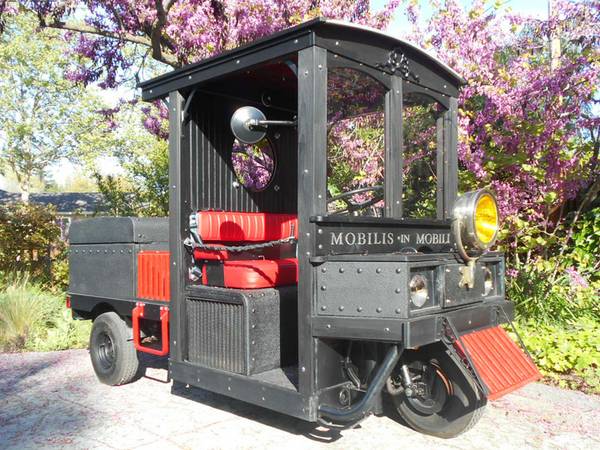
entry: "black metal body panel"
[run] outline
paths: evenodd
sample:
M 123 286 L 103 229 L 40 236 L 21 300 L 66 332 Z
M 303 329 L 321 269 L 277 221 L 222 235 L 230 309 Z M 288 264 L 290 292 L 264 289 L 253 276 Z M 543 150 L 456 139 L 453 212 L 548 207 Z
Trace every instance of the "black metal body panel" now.
M 169 363 L 169 369 L 172 378 L 180 382 L 205 389 L 259 406 L 267 408 L 301 419 L 309 421 L 316 421 L 317 406 L 316 401 L 316 396 L 306 396 L 292 389 L 287 389 L 247 376 L 191 364 L 186 362 L 176 362 L 171 359 Z
M 69 241 L 71 245 L 85 244 L 141 243 L 162 242 L 168 242 L 168 218 L 148 218 L 126 217 L 98 217 L 96 218 L 77 220 L 73 221 L 69 229 Z
M 433 343 L 441 339 L 441 325 L 439 319 L 446 317 L 451 319 L 460 333 L 497 325 L 506 322 L 496 309 L 501 306 L 511 318 L 514 313 L 514 307 L 512 303 L 504 300 L 495 300 L 453 310 L 438 311 L 425 316 L 406 319 L 382 319 L 347 317 L 318 317 L 313 319 L 313 336 L 321 338 L 364 340 L 383 342 L 403 342 L 406 348 L 414 348 Z

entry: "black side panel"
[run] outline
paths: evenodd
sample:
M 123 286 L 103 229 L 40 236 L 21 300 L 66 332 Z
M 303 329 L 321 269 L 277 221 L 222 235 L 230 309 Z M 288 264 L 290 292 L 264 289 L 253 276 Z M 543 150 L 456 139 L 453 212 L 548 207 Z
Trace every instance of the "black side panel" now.
M 69 293 L 97 297 L 121 299 L 135 299 L 135 287 L 136 283 L 135 268 L 136 244 L 130 243 L 128 244 L 106 244 L 72 245 L 69 254 Z

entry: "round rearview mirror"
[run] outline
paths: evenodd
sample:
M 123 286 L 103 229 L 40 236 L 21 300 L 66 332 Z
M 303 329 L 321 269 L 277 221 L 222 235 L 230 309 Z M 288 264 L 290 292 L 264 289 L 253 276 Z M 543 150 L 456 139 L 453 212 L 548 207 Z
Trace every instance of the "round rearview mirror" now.
M 262 140 L 266 134 L 266 128 L 258 126 L 258 123 L 266 120 L 266 117 L 263 112 L 256 108 L 251 106 L 244 106 L 235 111 L 231 118 L 230 125 L 232 132 L 238 141 L 245 144 L 254 144 Z

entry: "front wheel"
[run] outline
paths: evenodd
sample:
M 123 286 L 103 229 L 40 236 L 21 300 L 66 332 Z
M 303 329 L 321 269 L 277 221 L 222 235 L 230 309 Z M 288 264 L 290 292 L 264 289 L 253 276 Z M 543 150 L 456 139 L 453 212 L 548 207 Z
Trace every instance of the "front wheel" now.
M 400 416 L 411 428 L 423 433 L 443 438 L 452 438 L 471 429 L 480 419 L 485 409 L 486 399 L 480 392 L 470 375 L 451 358 L 447 350 L 440 348 L 426 354 L 419 352 L 413 355 L 410 359 L 399 364 L 399 368 L 405 363 L 412 381 L 409 388 L 401 381 L 403 376 L 400 369 L 388 380 L 388 390 L 392 396 L 395 407 Z
M 108 312 L 100 315 L 94 320 L 90 338 L 90 355 L 93 367 L 98 379 L 104 384 L 115 386 L 128 383 L 133 380 L 138 371 L 139 363 L 137 352 L 130 337 L 131 333 L 125 322 L 114 312 Z

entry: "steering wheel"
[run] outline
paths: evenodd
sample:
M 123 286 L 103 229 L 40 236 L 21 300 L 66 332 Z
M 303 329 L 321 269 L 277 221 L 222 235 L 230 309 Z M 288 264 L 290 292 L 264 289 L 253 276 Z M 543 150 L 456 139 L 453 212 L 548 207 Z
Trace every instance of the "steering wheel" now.
M 366 208 L 375 204 L 382 200 L 384 198 L 383 191 L 383 185 L 375 185 L 356 189 L 342 193 L 327 199 L 327 204 L 340 200 L 344 202 L 347 206 L 343 209 L 335 212 L 334 214 L 338 214 L 346 212 L 351 213 Z M 372 198 L 361 203 L 354 203 L 349 200 L 355 195 L 366 192 L 370 192 L 372 191 L 376 193 Z

